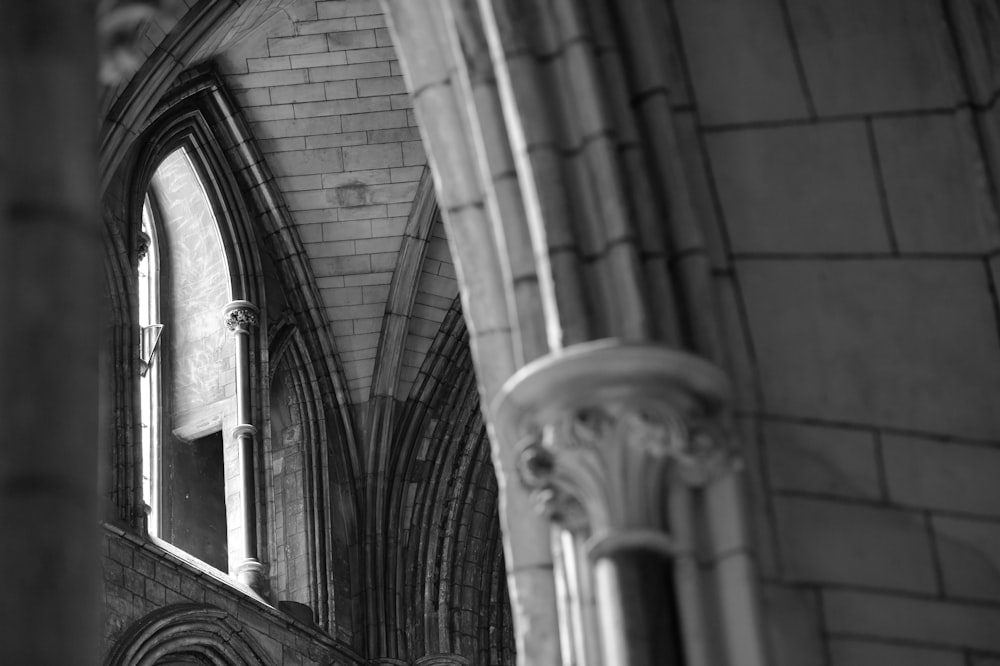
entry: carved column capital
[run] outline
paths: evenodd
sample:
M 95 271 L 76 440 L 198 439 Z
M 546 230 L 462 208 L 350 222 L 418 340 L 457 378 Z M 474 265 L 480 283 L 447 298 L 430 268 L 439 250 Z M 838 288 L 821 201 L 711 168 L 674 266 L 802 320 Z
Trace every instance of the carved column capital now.
M 729 384 L 721 370 L 700 358 L 660 346 L 601 341 L 578 345 L 528 364 L 505 384 L 494 406 L 494 423 L 503 446 L 518 446 L 520 481 L 532 491 L 538 510 L 563 527 L 586 536 L 592 557 L 598 558 L 623 549 L 638 549 L 673 554 L 668 528 L 667 494 L 671 483 L 702 484 L 732 468 L 734 459 L 728 428 Z
M 254 305 L 248 301 L 242 300 L 235 300 L 226 305 L 223 312 L 227 328 L 231 331 L 238 332 L 248 332 L 250 328 L 258 325 L 258 320 L 259 309 Z

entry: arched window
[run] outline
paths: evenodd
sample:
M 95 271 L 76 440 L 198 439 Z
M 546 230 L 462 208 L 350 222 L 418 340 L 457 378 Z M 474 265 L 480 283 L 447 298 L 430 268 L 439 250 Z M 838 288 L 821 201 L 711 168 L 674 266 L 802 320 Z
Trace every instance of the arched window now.
M 223 320 L 223 310 L 232 299 L 228 262 L 215 212 L 188 151 L 182 146 L 169 153 L 156 168 L 150 180 L 143 207 L 142 224 L 148 247 L 138 267 L 139 322 L 141 329 L 140 391 L 142 428 L 143 500 L 148 508 L 148 532 L 222 571 L 233 571 L 245 554 L 228 538 L 240 525 L 240 469 L 237 452 L 224 434 L 237 426 L 236 383 L 237 347 Z
M 234 104 L 210 67 L 189 72 L 159 106 L 103 194 L 110 252 L 108 275 L 114 315 L 112 347 L 114 414 L 109 430 L 111 479 L 108 510 L 111 522 L 144 535 L 187 566 L 204 569 L 206 564 L 249 586 L 259 597 L 348 640 L 361 640 L 357 602 L 364 583 L 355 566 L 360 560 L 356 500 L 361 473 L 348 405 L 340 400 L 342 388 L 320 295 L 294 226 L 265 161 Z

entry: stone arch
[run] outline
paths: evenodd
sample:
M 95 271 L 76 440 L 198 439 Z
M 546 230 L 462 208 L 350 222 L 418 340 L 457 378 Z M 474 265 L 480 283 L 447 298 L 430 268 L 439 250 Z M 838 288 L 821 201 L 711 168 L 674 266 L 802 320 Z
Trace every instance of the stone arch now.
M 500 384 L 531 360 L 576 344 L 609 337 L 632 342 L 649 341 L 699 354 L 724 367 L 729 365 L 707 257 L 706 229 L 693 208 L 687 170 L 681 158 L 674 98 L 685 96 L 685 83 L 672 68 L 671 18 L 662 3 L 537 3 L 382 0 L 427 150 L 457 270 L 484 405 L 492 404 Z M 540 526 L 517 475 L 516 441 L 500 441 L 493 432 L 494 459 L 500 481 L 508 575 L 517 622 L 519 663 L 556 663 L 568 657 L 550 638 L 560 633 L 547 525 Z M 741 596 L 719 582 L 722 570 L 698 571 L 693 551 L 677 559 L 687 572 L 678 595 L 684 612 L 683 631 L 694 662 L 708 646 L 703 637 L 716 631 L 727 644 L 746 639 L 741 648 L 754 663 L 763 659 L 762 630 L 754 591 Z M 725 515 L 743 516 L 745 491 L 735 476 L 684 496 L 676 524 L 710 528 Z M 724 623 L 702 600 L 716 588 L 722 597 L 721 606 L 751 630 L 737 636 L 732 621 Z M 501 316 L 507 328 L 495 333 Z
M 182 660 L 215 666 L 267 666 L 273 663 L 257 642 L 243 626 L 226 611 L 212 606 L 197 604 L 178 604 L 160 609 L 139 620 L 118 640 L 105 661 L 105 666 L 154 666 L 158 664 L 186 663 Z
M 103 90 L 101 100 L 104 122 L 100 130 L 99 143 L 100 191 L 106 192 L 116 172 L 142 132 L 160 101 L 175 84 L 184 71 L 250 33 L 276 13 L 281 12 L 283 0 L 256 0 L 245 2 L 237 0 L 198 0 L 190 3 L 176 3 L 169 17 L 162 17 L 172 24 L 169 35 L 148 56 L 144 55 L 138 70 L 130 77 L 125 77 L 116 85 Z M 148 22 L 141 22 L 134 30 L 149 30 Z
M 462 50 L 456 39 L 456 24 L 449 20 L 450 3 L 440 2 L 382 2 L 420 125 L 457 275 L 481 404 L 489 405 L 507 379 L 526 361 L 548 351 L 546 320 L 539 315 L 546 286 L 540 282 L 517 179 L 511 178 L 514 168 L 496 93 L 474 96 L 468 64 L 455 58 Z M 530 651 L 532 659 L 521 663 L 560 663 L 560 644 L 550 639 L 559 632 L 548 523 L 534 512 L 528 493 L 516 483 L 515 453 L 493 444 L 493 458 L 499 482 L 504 548 L 511 602 L 515 610 L 517 651 L 522 661 Z M 474 70 L 475 74 L 492 80 L 492 69 Z M 481 104 L 489 107 L 480 115 Z
M 140 141 L 133 142 L 127 155 L 117 161 L 117 172 L 110 178 L 104 196 L 109 239 L 116 240 L 115 262 L 134 262 L 137 244 L 134 221 L 138 217 L 145 185 L 158 157 L 183 143 L 196 153 L 205 187 L 219 215 L 224 247 L 235 258 L 231 266 L 233 296 L 262 305 L 262 317 L 274 316 L 274 327 L 295 339 L 296 373 L 309 393 L 311 429 L 317 444 L 314 479 L 322 491 L 310 496 L 313 503 L 333 502 L 336 518 L 324 507 L 315 506 L 315 535 L 336 533 L 343 551 L 336 556 L 344 603 L 330 601 L 328 592 L 315 592 L 320 624 L 347 642 L 358 641 L 363 634 L 363 620 L 355 608 L 360 605 L 363 562 L 357 552 L 357 487 L 360 475 L 348 398 L 316 284 L 282 197 L 249 129 L 211 67 L 201 67 L 184 74 L 144 116 Z M 141 487 L 134 467 L 115 481 L 119 496 L 128 497 L 129 503 L 116 496 L 120 522 L 141 526 Z M 262 326 L 253 342 L 260 362 L 250 380 L 264 393 L 272 374 L 270 348 Z M 130 321 L 135 297 L 127 279 L 129 273 L 119 267 L 112 272 L 117 305 Z M 127 462 L 131 445 L 138 440 L 138 423 L 132 423 L 127 434 L 115 442 L 115 456 Z M 263 447 L 257 447 L 255 479 L 259 498 L 265 495 Z M 269 416 L 266 396 L 254 404 L 256 423 L 265 424 Z M 268 547 L 263 528 L 259 533 L 260 553 Z M 134 368 L 122 367 L 121 378 L 135 377 Z M 328 557 L 322 566 L 329 566 L 330 549 L 317 548 Z M 268 311 L 268 303 L 273 301 L 282 312 Z M 266 513 L 258 509 L 260 523 L 266 520 Z
M 301 333 L 290 320 L 275 326 L 270 344 L 272 364 L 268 383 L 272 396 L 272 418 L 264 437 L 265 453 L 270 461 L 266 480 L 269 513 L 295 513 L 301 501 L 304 525 L 305 566 L 308 571 L 308 590 L 299 590 L 309 598 L 293 599 L 286 594 L 281 598 L 311 605 L 315 612 L 317 624 L 336 637 L 353 637 L 361 620 L 359 610 L 361 589 L 350 573 L 356 568 L 357 526 L 348 484 L 338 477 L 337 467 L 329 460 L 334 456 L 331 439 L 323 422 L 323 403 L 319 381 Z M 292 490 L 301 493 L 293 506 L 284 506 L 277 500 L 280 471 L 275 470 L 274 451 L 291 446 L 292 456 L 302 456 L 301 489 L 292 484 Z M 276 442 L 281 433 L 276 431 L 274 413 L 282 407 L 274 403 L 274 395 L 283 391 L 293 404 L 285 405 L 296 423 L 292 426 L 299 431 L 292 441 Z M 272 563 L 276 553 L 290 544 L 276 537 L 271 544 Z M 270 523 L 277 529 L 280 520 L 274 515 Z M 281 592 L 272 582 L 272 591 Z M 277 572 L 271 571 L 272 581 Z
M 392 573 L 386 580 L 385 594 L 403 596 L 403 606 L 396 610 L 395 635 L 387 637 L 389 650 L 409 658 L 465 659 L 470 663 L 508 663 L 513 657 L 513 635 L 499 528 L 497 479 L 490 458 L 490 447 L 482 415 L 465 324 L 456 299 L 427 355 L 411 396 L 394 433 L 386 491 L 386 513 L 390 526 L 385 551 L 396 554 L 398 564 L 385 562 Z

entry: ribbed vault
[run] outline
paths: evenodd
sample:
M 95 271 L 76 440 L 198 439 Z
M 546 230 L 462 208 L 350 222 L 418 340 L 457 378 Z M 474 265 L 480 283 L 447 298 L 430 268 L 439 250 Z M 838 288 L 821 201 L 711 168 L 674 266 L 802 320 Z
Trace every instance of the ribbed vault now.
M 413 658 L 437 654 L 456 654 L 478 664 L 504 664 L 513 662 L 513 638 L 499 526 L 497 484 L 490 457 L 490 448 L 481 412 L 466 327 L 456 298 L 427 356 L 395 431 L 386 485 L 384 550 L 387 554 L 384 570 L 389 573 L 382 591 L 388 612 L 397 618 L 392 633 L 386 636 L 388 652 Z

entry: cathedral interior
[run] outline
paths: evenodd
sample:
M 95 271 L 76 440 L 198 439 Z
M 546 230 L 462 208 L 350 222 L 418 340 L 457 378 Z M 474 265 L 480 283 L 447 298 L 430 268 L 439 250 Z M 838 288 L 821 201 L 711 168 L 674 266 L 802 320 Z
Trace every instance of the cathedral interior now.
M 98 666 L 1000 666 L 1000 4 L 991 0 L 6 0 L 0 2 L 0 441 L 0 664 Z

